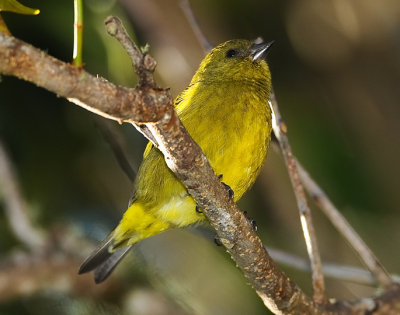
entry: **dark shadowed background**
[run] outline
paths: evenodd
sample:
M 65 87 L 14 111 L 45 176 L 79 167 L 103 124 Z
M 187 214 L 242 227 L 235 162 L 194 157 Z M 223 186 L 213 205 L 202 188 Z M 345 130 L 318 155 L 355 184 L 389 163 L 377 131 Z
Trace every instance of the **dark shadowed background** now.
M 288 134 L 295 154 L 391 272 L 400 273 L 400 213 L 398 208 L 400 197 L 400 2 L 393 0 L 331 0 L 285 1 L 191 0 L 193 11 L 203 31 L 213 45 L 234 38 L 254 39 L 259 36 L 276 42 L 268 57 L 276 93 L 282 114 L 288 126 Z M 112 230 L 125 210 L 131 193 L 131 183 L 121 169 L 99 128 L 99 118 L 108 125 L 122 144 L 132 165 L 139 165 L 146 140 L 131 126 L 108 122 L 40 88 L 11 77 L 2 77 L 0 84 L 0 136 L 15 166 L 22 189 L 31 210 L 30 216 L 37 225 L 54 233 L 65 229 L 79 240 L 92 240 L 94 244 L 82 246 L 82 257 Z M 30 291 L 28 282 L 26 293 L 0 299 L 0 314 L 265 314 L 265 308 L 229 257 L 209 239 L 191 231 L 171 231 L 141 242 L 117 270 L 104 289 L 96 288 L 89 275 L 77 276 L 79 261 L 70 262 L 71 274 L 59 285 Z M 105 34 L 103 21 L 110 14 L 119 16 L 139 45 L 149 44 L 151 53 L 157 61 L 156 77 L 161 86 L 170 87 L 174 97 L 187 86 L 204 54 L 180 8 L 178 0 L 86 0 L 84 4 L 84 61 L 86 70 L 121 85 L 134 86 L 136 79 L 128 58 L 117 42 Z M 284 165 L 279 155 L 271 150 L 261 175 L 254 187 L 238 204 L 257 222 L 259 234 L 266 245 L 306 257 L 295 201 Z M 24 0 L 23 4 L 41 9 L 39 16 L 25 16 L 8 13 L 2 14 L 13 35 L 64 61 L 71 61 L 73 38 L 73 1 Z M 313 214 L 323 261 L 360 266 L 357 258 L 327 220 L 313 206 Z M 327 279 L 329 297 L 350 299 L 373 294 L 374 288 L 341 281 Z M 14 237 L 4 214 L 4 204 L 0 201 L 0 260 L 25 250 Z M 307 292 L 311 294 L 310 275 L 282 266 L 286 273 Z M 0 263 L 0 282 L 6 269 Z

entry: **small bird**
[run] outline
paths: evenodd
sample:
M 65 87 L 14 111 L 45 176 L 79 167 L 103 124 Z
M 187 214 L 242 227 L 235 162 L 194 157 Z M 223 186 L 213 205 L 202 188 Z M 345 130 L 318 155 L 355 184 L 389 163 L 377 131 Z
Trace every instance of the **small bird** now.
M 254 182 L 260 170 L 268 150 L 272 128 L 271 111 L 268 104 L 271 88 L 271 76 L 265 57 L 273 42 L 269 43 L 244 40 L 231 40 L 217 46 L 204 58 L 189 85 L 175 100 L 176 110 L 182 122 L 192 137 L 199 145 L 205 154 L 214 170 L 220 177 L 224 184 L 233 191 L 232 196 L 236 202 Z M 80 267 L 79 274 L 94 271 L 95 282 L 100 283 L 106 279 L 133 245 L 141 240 L 175 227 L 184 227 L 205 220 L 205 216 L 198 207 L 181 182 L 167 166 L 162 153 L 149 142 L 143 154 L 143 160 L 135 180 L 134 195 L 119 224 Z

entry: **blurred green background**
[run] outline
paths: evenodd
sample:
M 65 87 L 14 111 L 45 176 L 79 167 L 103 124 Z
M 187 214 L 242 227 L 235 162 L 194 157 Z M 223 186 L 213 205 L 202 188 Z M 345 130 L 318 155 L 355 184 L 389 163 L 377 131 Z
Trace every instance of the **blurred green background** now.
M 193 11 L 203 31 L 213 45 L 229 39 L 262 37 L 276 42 L 268 57 L 276 93 L 282 114 L 288 126 L 288 134 L 295 154 L 391 272 L 400 273 L 400 215 L 398 208 L 400 201 L 400 65 L 400 2 L 393 0 L 303 0 L 287 1 L 191 0 Z M 108 122 L 36 86 L 11 77 L 2 76 L 0 84 L 0 136 L 15 166 L 22 189 L 30 208 L 32 221 L 53 235 L 57 244 L 69 244 L 69 234 L 82 243 L 82 258 L 116 225 L 125 209 L 131 193 L 131 183 L 120 168 L 98 125 L 105 122 L 123 145 L 132 165 L 139 165 L 146 140 L 131 126 Z M 192 230 L 171 231 L 141 242 L 106 283 L 96 287 L 90 275 L 78 276 L 76 272 L 81 261 L 75 257 L 69 261 L 60 258 L 54 262 L 54 279 L 48 277 L 39 288 L 29 282 L 21 292 L 0 297 L 0 314 L 208 314 L 266 314 L 265 308 L 222 248 Z M 203 56 L 203 52 L 180 8 L 178 0 L 85 0 L 84 5 L 84 61 L 86 70 L 121 85 L 134 86 L 136 79 L 128 58 L 116 41 L 105 34 L 103 20 L 110 14 L 121 17 L 135 40 L 142 45 L 150 44 L 150 51 L 158 63 L 156 74 L 160 86 L 170 87 L 174 96 L 186 87 Z M 280 156 L 271 150 L 261 175 L 254 187 L 240 202 L 240 207 L 256 220 L 259 234 L 266 245 L 306 257 L 296 206 L 286 171 Z M 25 16 L 8 13 L 1 14 L 14 35 L 64 61 L 71 61 L 73 38 L 73 1 L 25 0 L 24 4 L 42 10 L 39 16 Z M 42 255 L 32 262 L 21 244 L 15 239 L 4 214 L 4 203 L 0 202 L 0 282 L 9 279 L 10 270 L 19 271 L 10 256 L 22 255 L 18 262 L 32 272 L 40 273 Z M 314 206 L 313 213 L 323 261 L 360 266 L 359 259 Z M 329 297 L 352 299 L 373 294 L 375 288 L 346 282 L 327 279 Z M 307 292 L 311 294 L 310 275 L 282 266 L 286 273 Z M 3 289 L 14 285 L 3 283 Z

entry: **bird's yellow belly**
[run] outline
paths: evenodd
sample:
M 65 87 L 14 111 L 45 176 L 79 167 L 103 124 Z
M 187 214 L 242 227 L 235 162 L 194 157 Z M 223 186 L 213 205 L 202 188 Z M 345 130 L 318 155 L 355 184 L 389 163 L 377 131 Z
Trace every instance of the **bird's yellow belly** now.
M 237 201 L 254 182 L 257 176 L 265 158 L 270 137 L 267 115 L 267 111 L 258 111 L 256 115 L 251 111 L 242 110 L 231 114 L 227 123 L 221 117 L 220 125 L 215 127 L 215 133 L 208 129 L 204 131 L 198 143 L 202 148 L 217 175 L 222 175 L 221 181 L 230 186 L 234 192 Z
M 252 115 L 242 115 L 241 119 L 241 123 L 231 130 L 227 130 L 222 126 L 215 126 L 219 134 L 214 133 L 208 127 L 203 131 L 198 128 L 194 134 L 201 134 L 201 138 L 193 137 L 201 147 L 211 164 L 214 170 L 217 175 L 222 175 L 221 179 L 225 184 L 229 185 L 234 192 L 234 201 L 238 200 L 244 193 L 254 182 L 263 163 L 266 154 L 269 141 L 269 126 L 265 115 L 255 117 Z M 204 219 L 204 215 L 200 214 L 195 211 L 196 205 L 192 197 L 188 196 L 185 189 L 182 188 L 180 196 L 174 196 L 157 212 L 161 219 L 166 220 L 177 226 L 184 226 Z M 226 132 L 221 134 L 224 128 Z
M 217 174 L 222 176 L 221 180 L 232 188 L 234 192 L 234 199 L 238 200 L 253 183 L 255 180 L 263 163 L 266 153 L 267 138 L 264 134 L 244 133 L 242 138 L 247 139 L 240 147 L 227 147 L 223 155 L 217 157 L 214 168 Z

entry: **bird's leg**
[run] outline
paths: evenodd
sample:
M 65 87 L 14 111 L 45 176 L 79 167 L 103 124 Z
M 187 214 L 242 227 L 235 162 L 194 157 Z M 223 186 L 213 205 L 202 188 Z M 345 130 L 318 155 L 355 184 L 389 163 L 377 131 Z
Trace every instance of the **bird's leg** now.
M 202 209 L 201 211 L 197 204 L 196 205 L 195 209 L 196 213 L 201 214 L 203 213 Z
M 255 220 L 248 216 L 247 211 L 244 211 L 243 213 L 246 218 L 252 226 L 254 231 L 257 231 L 258 228 Z
M 228 193 L 230 198 L 233 199 L 234 197 L 234 192 L 230 186 L 223 182 L 221 182 L 224 186 Z M 223 178 L 223 174 L 219 174 L 221 175 L 218 175 L 218 178 L 221 180 Z
M 218 246 L 222 246 L 223 245 L 218 236 L 216 234 L 214 238 L 214 243 Z
M 229 195 L 229 196 L 232 200 L 234 197 L 234 192 L 230 186 L 225 183 L 221 181 L 221 182 L 227 191 Z M 220 240 L 217 235 L 215 235 L 214 240 L 214 241 L 217 246 L 221 246 L 223 245 L 221 241 Z M 217 176 L 221 180 L 223 176 L 223 174 L 221 174 Z
M 247 211 L 244 211 L 244 214 L 245 216 L 252 226 L 255 232 L 256 230 L 257 232 L 257 226 L 256 221 L 247 215 Z M 221 182 L 224 186 L 228 193 L 230 198 L 233 199 L 234 197 L 234 192 L 231 188 L 230 186 L 223 182 Z M 221 244 L 219 239 L 216 236 L 215 242 L 218 244 L 216 245 Z M 222 180 L 223 174 L 221 174 L 217 177 Z
M 221 182 L 224 186 L 229 195 L 229 196 L 232 200 L 234 197 L 234 192 L 230 186 L 223 182 Z M 197 204 L 195 208 L 196 213 L 200 214 L 204 213 L 203 212 L 198 206 Z M 219 177 L 217 178 L 222 179 L 223 175 L 224 174 L 221 174 L 217 176 Z

